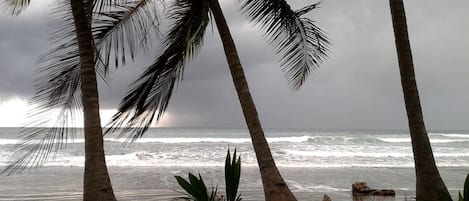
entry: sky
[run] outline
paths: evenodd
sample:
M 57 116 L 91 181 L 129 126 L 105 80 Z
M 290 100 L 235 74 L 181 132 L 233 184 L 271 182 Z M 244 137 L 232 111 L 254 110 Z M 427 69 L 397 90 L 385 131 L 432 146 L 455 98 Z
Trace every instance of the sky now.
M 394 42 L 388 1 L 364 0 L 345 1 L 333 0 L 323 0 L 320 7 L 306 16 L 312 19 L 326 32 L 332 43 L 330 57 L 310 77 L 299 91 L 292 91 L 279 67 L 278 58 L 263 37 L 262 32 L 242 15 L 234 1 L 222 0 L 222 6 L 234 38 L 262 124 L 266 128 L 349 129 L 406 129 L 407 125 Z M 413 0 L 405 2 L 409 32 L 418 86 L 427 128 L 434 130 L 469 130 L 469 24 L 469 0 L 454 0 L 446 2 L 434 0 Z M 241 110 L 227 66 L 220 40 L 215 27 L 207 31 L 204 44 L 198 56 L 186 65 L 184 78 L 173 95 L 167 112 L 157 126 L 164 127 L 197 127 L 246 128 Z M 48 48 L 48 34 L 52 31 L 48 25 L 54 20 L 50 15 L 53 0 L 35 1 L 22 15 L 14 17 L 0 13 L 0 127 L 12 127 L 24 125 L 28 110 L 27 102 L 33 95 L 38 72 L 37 58 Z M 158 54 L 158 41 L 154 43 L 153 50 L 139 54 L 135 61 L 113 73 L 109 85 L 100 82 L 100 100 L 104 122 L 111 116 L 129 85 Z M 290 0 L 292 7 L 297 9 L 316 1 Z M 77 120 L 77 126 L 82 124 Z

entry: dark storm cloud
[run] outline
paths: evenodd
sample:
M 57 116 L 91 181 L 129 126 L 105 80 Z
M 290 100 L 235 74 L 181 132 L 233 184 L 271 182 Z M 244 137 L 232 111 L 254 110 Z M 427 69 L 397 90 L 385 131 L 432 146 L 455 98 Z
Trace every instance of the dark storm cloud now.
M 47 15 L 42 13 L 33 13 L 38 16 L 32 16 L 31 14 L 18 17 L 13 17 L 2 14 L 0 18 L 0 28 L 1 26 L 0 36 L 0 96 L 24 96 L 29 97 L 33 92 L 32 80 L 34 79 L 34 71 L 37 65 L 35 63 L 39 54 L 46 44 L 45 38 L 47 37 Z
M 224 1 L 223 7 L 229 23 L 262 121 L 265 127 L 282 128 L 402 129 L 407 128 L 389 9 L 387 1 L 362 0 L 350 1 L 324 0 L 320 8 L 307 15 L 313 19 L 327 32 L 333 43 L 331 57 L 310 78 L 303 88 L 296 92 L 290 90 L 277 61 L 278 59 L 257 28 L 254 28 L 230 1 Z M 469 16 L 466 12 L 469 2 L 462 0 L 453 1 L 447 5 L 435 0 L 405 1 L 412 48 L 419 87 L 427 126 L 432 129 L 468 129 L 469 113 L 469 82 L 467 78 L 469 74 L 469 39 L 465 36 L 469 35 Z M 172 99 L 168 111 L 168 126 L 211 127 L 245 127 L 241 111 L 228 69 L 216 28 L 212 30 L 208 28 L 205 43 L 197 57 L 186 65 L 184 77 Z M 32 79 L 35 75 L 30 70 L 30 66 L 45 47 L 46 14 L 41 17 L 26 19 L 20 23 L 1 18 L 1 78 L 0 93 L 4 96 L 20 95 L 27 97 L 32 95 Z M 153 50 L 138 57 L 136 63 L 119 70 L 112 75 L 111 86 L 101 85 L 101 101 L 104 108 L 115 108 L 130 82 L 142 72 L 144 66 L 149 65 L 159 51 Z M 311 2 L 299 1 L 290 1 L 296 9 Z

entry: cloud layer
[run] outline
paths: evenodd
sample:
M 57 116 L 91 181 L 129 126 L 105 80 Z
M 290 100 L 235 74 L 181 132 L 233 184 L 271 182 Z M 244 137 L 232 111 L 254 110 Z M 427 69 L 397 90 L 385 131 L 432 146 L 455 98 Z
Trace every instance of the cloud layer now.
M 268 128 L 362 129 L 403 129 L 407 126 L 393 37 L 388 1 L 361 0 L 351 1 L 324 0 L 319 8 L 308 15 L 327 32 L 333 43 L 331 56 L 298 92 L 291 91 L 281 71 L 274 52 L 264 40 L 260 31 L 242 16 L 235 5 L 225 0 L 222 5 L 229 23 L 263 124 Z M 469 25 L 468 2 L 464 0 L 453 0 L 450 5 L 433 0 L 405 1 L 416 74 L 427 127 L 431 129 L 469 130 L 469 55 Z M 203 127 L 222 127 L 245 128 L 244 122 L 217 32 L 208 30 L 204 46 L 197 58 L 187 64 L 184 79 L 174 94 L 164 121 L 164 126 Z M 38 65 L 34 63 L 43 50 L 47 49 L 47 35 L 50 31 L 47 25 L 52 19 L 48 14 L 51 2 L 33 1 L 32 7 L 20 17 L 1 16 L 0 21 L 0 100 L 6 101 L 14 97 L 26 99 L 32 97 Z M 114 73 L 109 86 L 101 84 L 100 90 L 101 102 L 104 109 L 114 109 L 124 94 L 128 85 L 159 53 L 156 49 L 138 57 L 136 62 Z M 296 9 L 306 4 L 299 0 L 290 2 Z

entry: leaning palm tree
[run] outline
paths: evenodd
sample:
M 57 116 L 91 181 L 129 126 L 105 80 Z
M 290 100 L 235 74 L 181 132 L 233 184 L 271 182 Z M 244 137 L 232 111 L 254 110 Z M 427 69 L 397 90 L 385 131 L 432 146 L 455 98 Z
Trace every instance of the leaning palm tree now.
M 150 0 L 115 2 L 76 0 L 64 0 L 58 2 L 56 13 L 61 18 L 53 26 L 56 30 L 51 37 L 55 46 L 41 58 L 43 76 L 37 86 L 32 102 L 34 109 L 30 117 L 34 121 L 29 124 L 38 128 L 23 129 L 24 141 L 16 147 L 20 155 L 19 159 L 7 167 L 3 172 L 12 173 L 28 168 L 40 166 L 50 157 L 53 152 L 64 147 L 63 143 L 74 137 L 76 131 L 68 126 L 75 118 L 75 113 L 83 109 L 85 148 L 84 183 L 83 200 L 91 201 L 102 200 L 116 200 L 112 188 L 106 165 L 103 143 L 103 137 L 99 112 L 99 102 L 97 86 L 97 71 L 104 77 L 108 71 L 111 49 L 116 58 L 116 66 L 124 62 L 127 54 L 133 55 L 136 45 L 135 41 L 144 41 L 148 29 L 154 26 L 154 9 Z M 18 14 L 29 4 L 29 0 L 2 0 L 0 3 L 10 9 L 12 14 Z M 58 110 L 58 115 L 51 114 L 51 110 Z M 52 128 L 43 128 L 44 125 L 52 125 Z M 41 143 L 36 143 L 37 139 Z M 103 10 L 106 7 L 110 9 Z
M 436 166 L 427 132 L 424 123 L 420 101 L 416 83 L 412 55 L 408 36 L 405 12 L 402 0 L 390 0 L 390 6 L 396 46 L 398 58 L 401 80 L 406 108 L 415 163 L 416 181 L 416 199 L 419 201 L 436 201 L 443 196 L 444 197 L 450 198 L 447 188 L 442 179 Z
M 83 0 L 71 0 L 71 7 L 75 29 L 80 60 L 80 86 L 82 95 L 81 102 L 83 106 L 85 143 L 85 152 L 84 193 L 83 200 L 116 200 L 113 191 L 107 169 L 105 158 L 102 132 L 99 111 L 99 104 L 96 73 L 95 68 L 96 63 L 95 56 L 95 50 L 93 47 L 93 35 L 91 29 L 91 16 Z
M 121 103 L 118 111 L 114 116 L 110 125 L 110 132 L 117 128 L 123 128 L 120 133 L 135 139 L 143 135 L 150 125 L 161 117 L 166 109 L 176 83 L 181 80 L 186 61 L 194 57 L 202 43 L 206 28 L 211 20 L 215 21 L 222 41 L 229 67 L 252 141 L 261 174 L 266 200 L 272 201 L 279 200 L 296 200 L 280 174 L 271 153 L 252 98 L 249 89 L 237 51 L 221 9 L 218 0 L 175 0 L 170 7 L 169 16 L 174 22 L 163 43 L 164 50 L 161 54 L 132 85 L 131 89 L 124 98 Z M 297 90 L 304 82 L 308 74 L 326 57 L 328 42 L 323 32 L 309 19 L 302 16 L 317 7 L 317 3 L 296 11 L 292 9 L 285 0 L 240 0 L 238 2 L 243 10 L 251 20 L 259 24 L 270 42 L 281 57 L 281 62 L 292 87 Z

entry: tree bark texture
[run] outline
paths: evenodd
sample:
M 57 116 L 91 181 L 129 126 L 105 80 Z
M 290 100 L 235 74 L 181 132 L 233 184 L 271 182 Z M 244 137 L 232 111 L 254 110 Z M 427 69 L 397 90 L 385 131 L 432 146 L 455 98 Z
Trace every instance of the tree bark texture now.
M 264 189 L 265 197 L 267 201 L 295 201 L 297 200 L 284 181 L 274 161 L 267 141 L 264 134 L 257 112 L 255 105 L 250 93 L 245 75 L 233 40 L 220 6 L 218 0 L 210 0 L 210 6 L 221 38 L 231 74 L 235 87 L 249 131 L 253 145 L 260 170 L 262 180 Z
M 408 34 L 404 6 L 402 0 L 390 0 L 390 6 L 396 46 L 404 98 L 413 150 L 415 164 L 416 180 L 416 197 L 418 201 L 437 201 L 439 194 L 444 194 L 449 195 L 448 191 L 440 176 L 439 172 L 436 166 L 430 143 L 424 122 L 419 97 L 416 81 L 410 44 Z
M 83 201 L 112 201 L 116 200 L 114 195 L 106 165 L 103 143 L 103 138 L 99 112 L 99 104 L 94 56 L 93 39 L 89 21 L 86 12 L 83 0 L 71 0 L 72 10 L 79 49 L 81 86 L 84 121 L 85 151 L 84 189 Z

